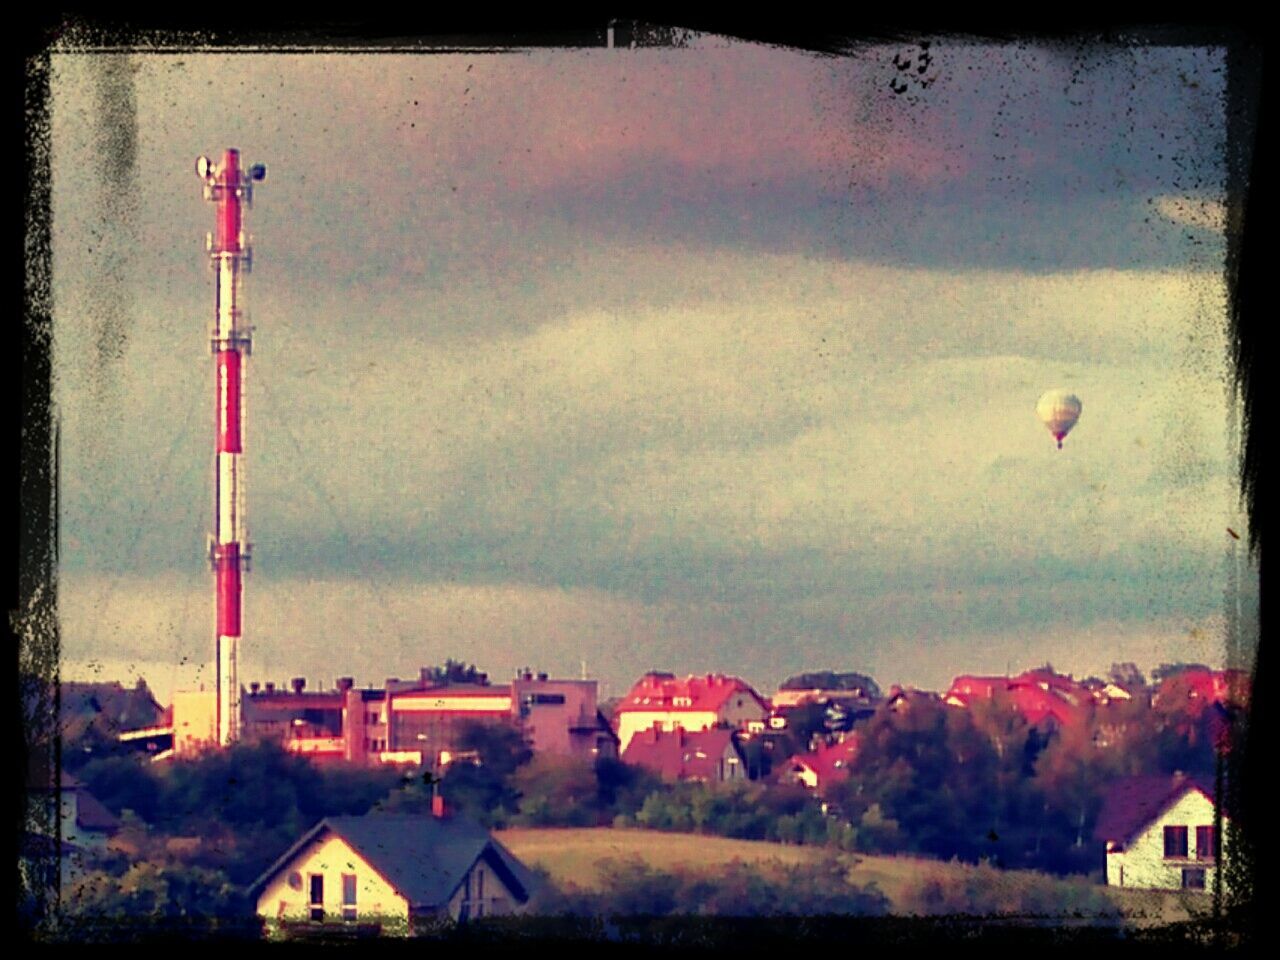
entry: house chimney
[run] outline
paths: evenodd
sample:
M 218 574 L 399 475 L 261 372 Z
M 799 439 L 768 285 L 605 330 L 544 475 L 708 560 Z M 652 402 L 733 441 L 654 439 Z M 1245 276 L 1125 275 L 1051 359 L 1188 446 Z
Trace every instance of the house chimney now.
M 478 685 L 488 685 L 488 673 L 479 673 L 477 676 L 476 681 Z
M 301 694 L 305 687 L 305 678 L 300 677 L 296 677 L 291 680 L 291 684 L 294 694 Z
M 537 676 L 538 681 L 544 682 L 548 680 L 548 674 L 544 672 L 539 672 Z
M 274 682 L 269 681 L 265 683 L 265 694 L 274 694 L 275 686 Z
M 533 675 L 531 671 L 525 670 L 523 674 L 523 681 L 533 681 Z
M 340 692 L 344 693 L 352 689 L 354 685 L 354 679 L 351 677 L 343 677 L 336 680 L 336 689 Z
M 260 688 L 260 684 L 256 681 L 249 683 L 249 687 L 251 695 L 256 695 Z

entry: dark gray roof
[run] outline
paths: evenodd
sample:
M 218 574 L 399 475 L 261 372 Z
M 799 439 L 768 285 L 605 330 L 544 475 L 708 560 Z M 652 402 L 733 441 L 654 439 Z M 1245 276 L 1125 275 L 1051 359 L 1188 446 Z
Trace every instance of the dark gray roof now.
M 518 900 L 528 900 L 534 879 L 528 869 L 479 825 L 462 816 L 439 817 L 420 815 L 371 813 L 364 816 L 340 816 L 325 819 L 305 835 L 248 888 L 255 894 L 294 858 L 299 851 L 326 832 L 332 832 L 347 842 L 415 908 L 434 907 L 447 903 L 475 862 L 482 859 L 496 872 Z

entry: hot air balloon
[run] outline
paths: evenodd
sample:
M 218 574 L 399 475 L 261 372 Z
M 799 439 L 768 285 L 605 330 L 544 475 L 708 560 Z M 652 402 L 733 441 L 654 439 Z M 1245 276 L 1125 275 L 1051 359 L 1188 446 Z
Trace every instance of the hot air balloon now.
M 1039 399 L 1036 408 L 1037 415 L 1057 441 L 1058 448 L 1062 449 L 1062 440 L 1076 423 L 1082 410 L 1082 404 L 1074 394 L 1062 389 L 1055 389 L 1047 392 Z

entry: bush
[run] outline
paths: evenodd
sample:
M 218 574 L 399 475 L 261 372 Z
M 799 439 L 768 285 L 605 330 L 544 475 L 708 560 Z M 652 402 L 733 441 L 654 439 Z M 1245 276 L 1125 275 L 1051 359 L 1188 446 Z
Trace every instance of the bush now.
M 779 863 L 745 864 L 737 859 L 719 870 L 659 870 L 634 857 L 600 861 L 603 890 L 594 893 L 571 885 L 545 893 L 538 906 L 540 913 L 605 917 L 661 917 L 677 915 L 723 916 L 822 915 L 879 916 L 888 912 L 889 901 L 874 884 L 862 888 L 848 882 L 846 867 L 834 856 L 815 864 L 785 865 Z

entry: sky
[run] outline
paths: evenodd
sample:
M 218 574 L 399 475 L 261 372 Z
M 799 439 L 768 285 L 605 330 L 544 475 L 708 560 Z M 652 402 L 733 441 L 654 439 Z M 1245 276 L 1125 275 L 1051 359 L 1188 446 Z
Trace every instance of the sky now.
M 246 582 L 241 679 L 376 684 L 455 657 L 505 679 L 520 667 L 601 679 L 603 696 L 620 694 L 646 669 L 739 674 L 765 692 L 805 669 L 856 670 L 890 683 L 943 689 L 954 675 L 1053 666 L 1082 677 L 1121 661 L 1224 663 L 1228 624 L 1256 621 L 1256 578 L 1228 527 L 1242 533 L 1224 282 L 1225 51 L 1213 48 L 999 45 L 957 40 L 858 46 L 840 57 L 694 34 L 683 47 L 406 54 L 54 53 L 51 76 L 54 398 L 59 435 L 59 611 L 64 679 L 146 680 L 159 696 L 213 682 L 213 586 L 205 541 L 212 523 L 213 281 L 202 245 L 215 211 L 203 200 L 193 161 L 233 146 L 269 170 L 246 217 L 255 252 L 245 296 L 255 334 L 248 376 L 248 514 L 254 566 Z M 1036 399 L 1055 386 L 1076 392 L 1084 411 L 1061 451 L 1035 416 Z

